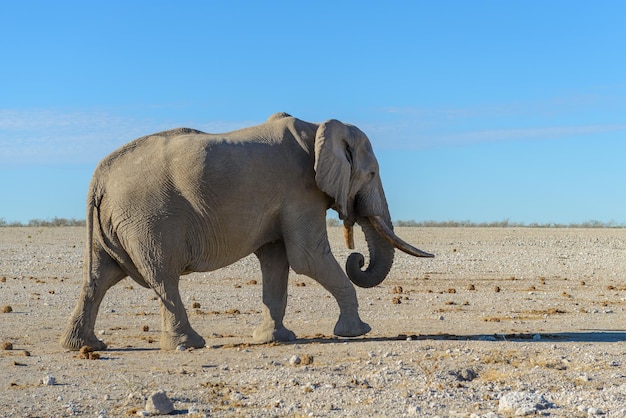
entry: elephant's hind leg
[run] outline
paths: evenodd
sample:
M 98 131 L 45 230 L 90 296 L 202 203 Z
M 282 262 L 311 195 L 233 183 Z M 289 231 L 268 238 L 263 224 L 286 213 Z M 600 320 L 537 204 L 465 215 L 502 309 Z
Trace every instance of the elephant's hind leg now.
M 289 267 L 284 242 L 280 241 L 270 244 L 266 244 L 255 252 L 260 262 L 262 272 L 263 290 L 263 305 L 262 310 L 263 322 L 253 333 L 254 342 L 287 341 L 295 340 L 296 336 L 293 332 L 284 327 L 283 322 L 287 300 L 287 290 Z
M 96 337 L 94 330 L 97 314 L 101 303 L 108 289 L 124 278 L 126 274 L 112 258 L 101 247 L 97 246 L 86 251 L 93 251 L 92 266 L 85 265 L 83 274 L 84 278 L 81 293 L 76 306 L 71 316 L 66 329 L 59 341 L 62 347 L 72 350 L 78 350 L 83 346 L 87 345 L 97 350 L 106 349 L 106 344 Z
M 206 342 L 191 326 L 178 288 L 179 281 L 179 277 L 173 274 L 159 273 L 156 278 L 150 278 L 147 282 L 156 293 L 159 298 L 162 321 L 162 327 L 160 341 L 160 348 L 164 350 L 173 350 L 180 346 L 187 348 L 201 348 L 205 346 Z

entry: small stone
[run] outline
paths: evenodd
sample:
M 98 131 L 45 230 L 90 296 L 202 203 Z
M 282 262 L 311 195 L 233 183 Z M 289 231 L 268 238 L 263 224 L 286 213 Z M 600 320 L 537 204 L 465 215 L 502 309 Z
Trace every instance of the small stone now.
M 174 411 L 174 407 L 172 402 L 167 396 L 165 390 L 160 390 L 153 393 L 148 397 L 145 408 L 148 413 L 155 415 L 165 415 L 169 414 Z
M 0 347 L 3 350 L 12 350 L 13 348 L 13 346 L 11 342 L 3 342 Z
M 2 313 L 9 313 L 13 311 L 12 307 L 10 305 L 6 305 L 1 308 Z
M 244 395 L 239 392 L 234 392 L 230 394 L 230 399 L 233 401 L 240 401 L 244 399 Z
M 522 416 L 534 414 L 539 410 L 545 409 L 551 406 L 549 402 L 540 394 L 527 392 L 511 392 L 502 396 L 499 400 L 498 412 L 504 412 L 515 413 L 515 415 Z
M 463 369 L 459 371 L 450 371 L 449 373 L 450 375 L 455 377 L 458 381 L 467 382 L 471 381 L 477 378 L 478 376 L 477 372 L 474 370 L 470 368 L 466 369 Z
M 289 364 L 294 365 L 298 365 L 300 364 L 302 360 L 301 359 L 298 355 L 293 355 L 289 360 Z
M 51 386 L 56 384 L 56 381 L 54 377 L 50 375 L 48 375 L 44 377 L 41 382 L 42 384 L 47 386 Z
M 417 406 L 410 406 L 407 410 L 407 414 L 410 416 L 416 415 L 414 416 L 420 415 L 422 411 L 421 407 Z
M 186 351 L 186 347 L 183 345 L 178 345 L 176 348 L 177 351 L 184 352 Z
M 540 334 L 536 334 L 533 336 L 533 340 L 537 341 L 540 340 L 541 340 L 541 336 Z

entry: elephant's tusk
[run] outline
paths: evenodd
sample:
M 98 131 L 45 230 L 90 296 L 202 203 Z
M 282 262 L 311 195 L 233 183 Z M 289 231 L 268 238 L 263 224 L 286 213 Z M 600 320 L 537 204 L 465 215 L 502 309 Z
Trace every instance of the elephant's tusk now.
M 349 225 L 345 223 L 344 222 L 344 226 L 343 230 L 345 242 L 347 246 L 348 249 L 355 249 L 354 242 L 353 229 L 353 225 Z
M 386 239 L 396 248 L 408 254 L 418 257 L 425 257 L 432 258 L 434 255 L 418 249 L 412 246 L 399 238 L 395 234 L 387 225 L 381 216 L 370 216 L 368 219 L 379 234 Z

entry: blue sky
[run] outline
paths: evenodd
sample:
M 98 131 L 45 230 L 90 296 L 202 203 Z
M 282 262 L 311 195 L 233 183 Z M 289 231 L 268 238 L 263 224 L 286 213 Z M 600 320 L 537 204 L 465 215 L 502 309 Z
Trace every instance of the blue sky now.
M 372 1 L 260 2 L 159 1 L 55 2 L 27 0 L 0 4 L 0 217 L 9 222 L 60 217 L 84 219 L 86 189 L 97 162 L 117 147 L 137 137 L 182 125 L 217 133 L 262 122 L 275 111 L 285 111 L 304 120 L 319 122 L 333 117 L 358 126 L 369 135 L 381 166 L 381 173 L 393 219 L 567 223 L 591 221 L 626 223 L 626 57 L 624 53 L 626 1 L 418 1 L 376 2 Z

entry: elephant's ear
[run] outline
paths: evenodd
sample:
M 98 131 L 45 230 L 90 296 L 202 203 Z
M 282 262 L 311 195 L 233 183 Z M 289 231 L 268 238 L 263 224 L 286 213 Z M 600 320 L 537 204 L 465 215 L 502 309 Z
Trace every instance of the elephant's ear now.
M 336 201 L 332 207 L 339 213 L 341 219 L 347 218 L 347 205 L 350 182 L 351 170 L 351 154 L 348 145 L 349 131 L 347 126 L 336 120 L 330 120 L 319 125 L 316 133 L 315 146 L 315 179 L 318 187 Z

